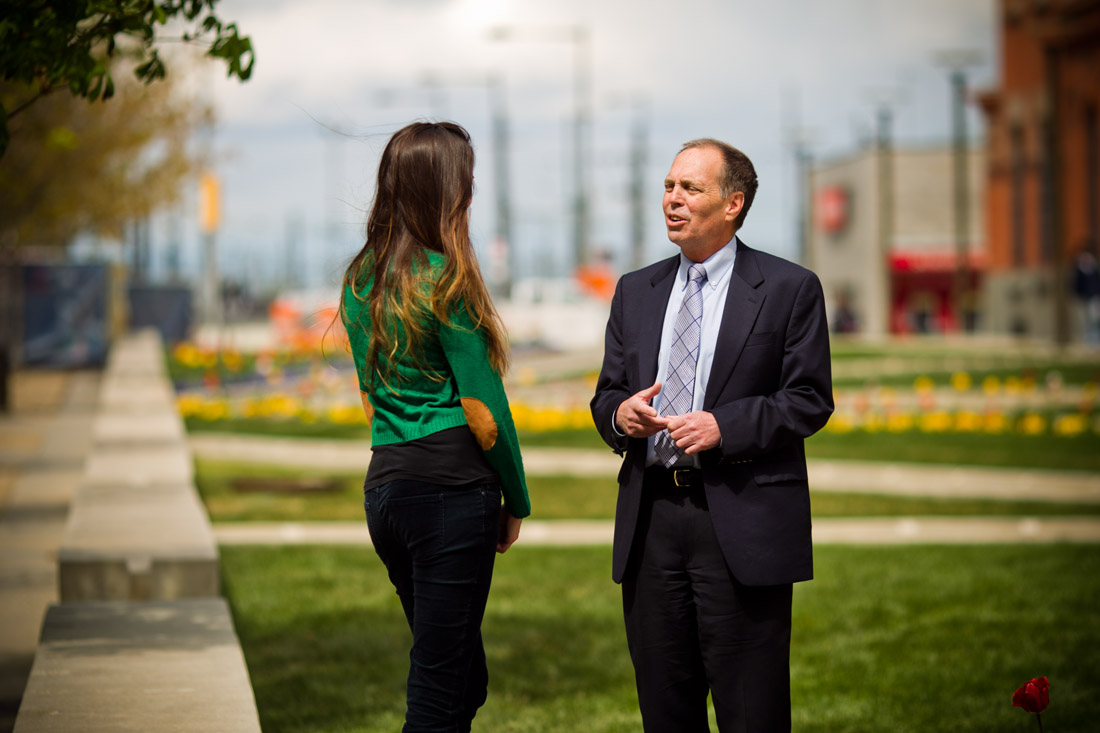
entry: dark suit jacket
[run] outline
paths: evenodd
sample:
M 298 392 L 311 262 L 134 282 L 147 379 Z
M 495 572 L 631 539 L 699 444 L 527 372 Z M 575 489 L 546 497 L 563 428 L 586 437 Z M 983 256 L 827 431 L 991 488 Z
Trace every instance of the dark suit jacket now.
M 710 513 L 726 562 L 737 580 L 748 585 L 769 585 L 809 580 L 812 576 L 811 526 L 804 439 L 824 426 L 833 408 L 828 332 L 821 284 L 812 272 L 783 259 L 748 248 L 739 240 L 703 407 L 715 416 L 722 435 L 721 446 L 699 455 Z M 605 441 L 624 458 L 620 474 L 613 549 L 613 579 L 620 583 L 627 567 L 640 506 L 647 441 L 618 436 L 611 427 L 616 409 L 626 398 L 655 383 L 663 318 L 679 261 L 679 255 L 623 276 L 617 285 L 607 326 L 604 359 L 591 407 L 595 423 Z

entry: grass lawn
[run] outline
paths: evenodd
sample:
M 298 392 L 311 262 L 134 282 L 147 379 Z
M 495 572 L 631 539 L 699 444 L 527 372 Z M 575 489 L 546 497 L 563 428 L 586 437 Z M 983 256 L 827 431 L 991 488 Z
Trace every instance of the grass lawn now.
M 820 432 L 806 441 L 806 451 L 809 458 L 909 462 L 1059 470 L 1100 471 L 1100 436 L 1090 433 L 1067 437 L 1046 434 L 1035 436 L 1016 434 L 936 434 L 912 432 L 898 434 L 854 432 L 844 434 Z
M 290 477 L 327 478 L 315 471 L 205 460 L 196 461 L 196 483 L 213 521 L 277 521 L 362 520 L 362 474 L 335 474 L 336 488 L 334 492 L 317 494 L 239 493 L 230 484 L 234 477 Z M 1100 514 L 1100 505 L 1009 501 L 901 497 L 850 493 L 812 492 L 813 514 L 818 517 L 843 516 L 910 516 L 923 515 L 1034 516 Z M 613 519 L 617 489 L 612 476 L 595 478 L 533 475 L 527 477 L 536 519 Z
M 791 666 L 794 728 L 802 733 L 1037 731 L 1028 715 L 1010 705 L 1014 689 L 1029 678 L 1046 674 L 1051 680 L 1051 706 L 1042 718 L 1047 731 L 1091 731 L 1100 717 L 1100 627 L 1095 618 L 1100 594 L 1100 555 L 1094 546 L 1033 546 L 818 548 L 816 581 L 796 586 Z M 402 612 L 379 560 L 369 548 L 227 547 L 221 549 L 223 580 L 244 649 L 265 731 L 389 732 L 401 728 L 409 636 Z M 522 542 L 499 559 L 484 628 L 492 681 L 489 700 L 475 721 L 475 731 L 596 733 L 641 730 L 622 625 L 619 590 L 609 579 L 610 549 L 523 547 Z

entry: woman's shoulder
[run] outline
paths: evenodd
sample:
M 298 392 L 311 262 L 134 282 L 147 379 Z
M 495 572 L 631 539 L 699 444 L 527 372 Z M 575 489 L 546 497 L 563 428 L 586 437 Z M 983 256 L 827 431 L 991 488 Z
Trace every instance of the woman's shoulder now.
M 373 284 L 373 274 L 368 267 L 361 267 L 357 273 L 348 272 L 345 276 L 342 289 L 341 307 L 341 314 L 346 322 L 354 322 L 359 320 L 366 306 Z

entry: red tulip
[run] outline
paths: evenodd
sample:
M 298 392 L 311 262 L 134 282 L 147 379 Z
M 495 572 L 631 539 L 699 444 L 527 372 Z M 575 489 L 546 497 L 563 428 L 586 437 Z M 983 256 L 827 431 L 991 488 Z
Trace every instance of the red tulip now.
M 1013 706 L 1019 706 L 1029 713 L 1039 714 L 1045 710 L 1049 703 L 1049 680 L 1045 677 L 1033 679 L 1021 686 L 1013 695 Z

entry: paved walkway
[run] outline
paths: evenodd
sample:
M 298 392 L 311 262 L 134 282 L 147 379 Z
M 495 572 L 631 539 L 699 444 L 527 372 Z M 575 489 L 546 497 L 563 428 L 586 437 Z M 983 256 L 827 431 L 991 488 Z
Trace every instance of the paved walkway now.
M 96 372 L 17 373 L 12 379 L 12 412 L 0 416 L 0 475 L 7 490 L 0 493 L 0 638 L 0 732 L 11 731 L 38 643 L 41 624 L 48 605 L 58 601 L 57 556 L 70 502 L 83 471 L 90 444 L 94 410 L 98 397 L 99 376 Z
M 1013 518 L 949 517 L 924 517 L 920 518 L 873 518 L 815 519 L 813 526 L 814 544 L 875 545 L 908 544 L 988 544 L 1011 543 L 1100 543 L 1100 517 Z M 263 523 L 259 522 L 214 524 L 214 533 L 219 545 L 269 544 L 274 545 L 313 545 L 318 544 L 371 545 L 368 529 L 364 522 Z M 520 544 L 561 546 L 610 545 L 612 541 L 613 521 L 557 520 L 549 521 L 525 520 L 521 529 Z
M 961 466 L 864 462 L 833 460 L 811 460 L 808 469 L 812 488 L 817 491 L 849 492 L 917 496 L 1100 503 L 1100 473 L 988 468 Z M 370 459 L 370 448 L 366 442 L 215 434 L 195 434 L 189 438 L 195 457 L 297 467 L 323 467 L 329 471 L 364 471 Z M 612 479 L 617 473 L 621 460 L 610 451 L 549 448 L 529 449 L 523 451 L 526 472 L 542 475 L 604 476 Z

